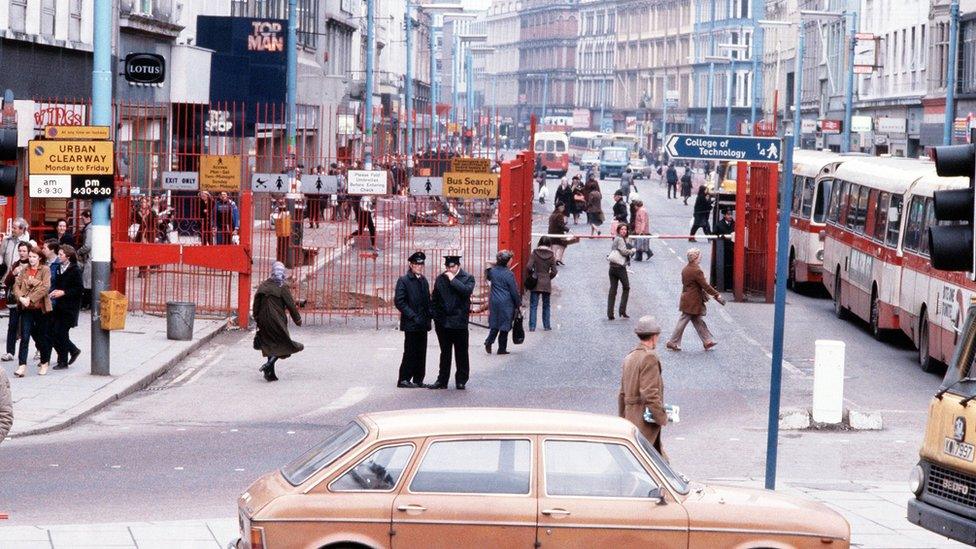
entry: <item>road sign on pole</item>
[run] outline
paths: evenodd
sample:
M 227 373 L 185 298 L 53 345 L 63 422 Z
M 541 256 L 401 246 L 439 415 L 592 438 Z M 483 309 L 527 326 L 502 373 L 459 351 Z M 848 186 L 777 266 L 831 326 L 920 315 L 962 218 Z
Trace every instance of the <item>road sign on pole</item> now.
M 762 163 L 777 163 L 781 162 L 782 142 L 780 138 L 755 137 L 723 135 L 672 134 L 667 137 L 666 144 L 666 149 L 671 158 L 694 160 L 740 161 Z

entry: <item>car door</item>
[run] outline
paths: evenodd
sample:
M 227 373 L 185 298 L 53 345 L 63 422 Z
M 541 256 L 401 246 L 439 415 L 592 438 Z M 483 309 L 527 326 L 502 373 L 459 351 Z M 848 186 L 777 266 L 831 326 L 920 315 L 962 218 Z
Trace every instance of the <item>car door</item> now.
M 683 507 L 653 477 L 628 443 L 615 440 L 559 438 L 547 438 L 541 443 L 538 530 L 539 547 L 564 548 L 627 547 L 686 548 L 688 541 L 688 519 Z
M 429 549 L 465 547 L 516 548 L 532 549 L 536 540 L 536 502 L 532 469 L 534 461 L 534 437 L 484 437 L 429 439 L 411 476 L 393 504 L 393 528 L 392 547 L 404 549 L 422 547 Z

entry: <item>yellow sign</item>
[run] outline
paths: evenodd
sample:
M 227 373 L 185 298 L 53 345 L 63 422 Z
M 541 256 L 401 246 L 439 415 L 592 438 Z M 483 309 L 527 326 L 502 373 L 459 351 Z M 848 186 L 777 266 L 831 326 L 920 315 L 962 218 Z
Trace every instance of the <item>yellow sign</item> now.
M 443 193 L 444 197 L 461 198 L 498 198 L 498 175 L 489 173 L 455 172 L 448 172 L 443 175 Z
M 458 157 L 451 160 L 451 172 L 471 172 L 486 173 L 490 172 L 491 163 L 490 159 L 484 158 L 472 158 Z
M 114 171 L 114 144 L 110 141 L 44 141 L 32 140 L 28 142 L 29 158 L 28 174 L 41 175 L 112 175 Z
M 44 134 L 48 139 L 87 140 L 110 140 L 110 126 L 66 126 L 50 125 L 45 127 Z
M 216 192 L 239 192 L 242 186 L 241 155 L 200 155 L 199 189 L 203 191 Z

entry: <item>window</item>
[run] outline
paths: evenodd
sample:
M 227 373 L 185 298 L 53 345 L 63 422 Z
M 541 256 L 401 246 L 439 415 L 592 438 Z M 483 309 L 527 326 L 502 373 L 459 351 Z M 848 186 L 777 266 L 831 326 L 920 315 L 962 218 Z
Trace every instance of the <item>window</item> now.
M 869 201 L 870 189 L 866 187 L 861 187 L 856 206 L 856 210 L 857 216 L 855 220 L 855 225 L 854 229 L 859 233 L 864 233 L 866 226 L 868 205 Z
M 296 16 L 297 22 L 297 40 L 300 47 L 316 48 L 317 44 L 319 28 L 318 26 L 319 0 L 298 0 Z M 288 0 L 233 0 L 231 6 L 231 16 L 266 18 L 288 19 Z M 349 11 L 343 7 L 343 11 Z
M 556 141 L 555 144 L 555 148 L 556 152 L 566 152 L 566 144 L 562 141 Z
M 856 216 L 856 203 L 860 190 L 860 186 L 855 184 L 849 184 L 847 190 L 842 198 L 840 223 L 849 228 L 853 228 L 853 221 Z
M 329 488 L 333 491 L 388 491 L 395 488 L 413 452 L 413 445 L 406 444 L 381 448 L 373 452 L 333 482 Z
M 10 30 L 22 33 L 26 31 L 26 20 L 27 0 L 11 0 L 9 10 Z
M 825 213 L 827 209 L 834 181 L 827 179 L 825 180 L 821 180 L 817 183 L 816 204 L 813 214 L 813 221 L 817 223 L 824 223 L 825 219 Z
M 872 235 L 876 239 L 883 242 L 885 238 L 887 227 L 888 210 L 890 205 L 890 193 L 881 191 L 876 202 L 874 229 Z
M 498 494 L 529 495 L 532 463 L 530 440 L 458 440 L 431 443 L 410 485 L 410 491 L 429 493 Z
M 354 421 L 318 445 L 312 448 L 290 464 L 280 470 L 287 481 L 295 486 L 302 484 L 317 472 L 324 468 L 365 438 L 367 433 L 364 428 Z
M 846 194 L 847 183 L 842 181 L 841 181 L 834 184 L 831 190 L 830 202 L 828 212 L 828 221 L 835 223 L 839 223 L 841 213 L 843 198 Z
M 635 429 L 635 433 L 637 438 L 638 443 L 645 453 L 651 460 L 665 481 L 677 492 L 681 494 L 687 494 L 689 491 L 688 480 L 682 475 L 673 470 L 668 463 L 661 456 L 654 447 L 652 443 L 645 438 L 640 432 Z
M 904 248 L 908 250 L 918 251 L 923 237 L 923 228 L 925 220 L 925 202 L 923 197 L 915 196 L 910 203 L 904 239 Z
M 82 8 L 82 0 L 70 0 L 69 8 L 70 14 L 69 18 L 68 39 L 74 42 L 80 41 L 81 18 Z
M 803 186 L 805 177 L 794 175 L 792 210 L 795 215 L 800 215 L 802 202 Z
M 890 205 L 886 216 L 888 223 L 887 232 L 885 242 L 888 246 L 895 247 L 897 246 L 900 233 L 900 224 L 902 209 L 903 197 L 900 195 L 892 195 L 890 198 Z
M 55 32 L 56 8 L 56 0 L 41 0 L 41 24 L 40 35 L 54 36 Z
M 877 207 L 879 191 L 876 189 L 870 189 L 866 207 L 865 220 L 863 233 L 869 237 L 873 236 L 877 222 Z
M 577 441 L 546 440 L 545 445 L 545 478 L 546 494 L 550 496 L 567 496 L 643 498 L 657 494 L 657 485 L 630 450 L 623 444 Z
M 924 255 L 929 255 L 929 251 L 928 228 L 933 225 L 937 224 L 935 218 L 934 209 L 932 206 L 932 198 L 926 198 L 924 208 L 925 212 L 924 217 L 924 221 L 922 228 L 921 236 L 918 248 L 920 253 Z
M 813 203 L 815 187 L 815 180 L 812 178 L 804 178 L 804 182 L 802 194 L 801 216 L 805 219 L 810 219 Z

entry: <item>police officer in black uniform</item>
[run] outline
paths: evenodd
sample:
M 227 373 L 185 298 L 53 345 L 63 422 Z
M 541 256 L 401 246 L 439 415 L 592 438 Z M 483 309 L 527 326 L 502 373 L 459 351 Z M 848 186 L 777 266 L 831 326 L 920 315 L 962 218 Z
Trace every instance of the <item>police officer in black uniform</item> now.
M 425 365 L 428 333 L 431 328 L 431 304 L 429 283 L 423 274 L 426 255 L 418 250 L 409 257 L 409 271 L 397 280 L 395 291 L 395 306 L 400 312 L 400 329 L 405 333 L 404 348 L 397 385 L 398 388 L 413 388 L 424 387 Z
M 475 278 L 460 268 L 460 256 L 445 256 L 445 271 L 436 278 L 432 300 L 433 317 L 440 350 L 439 374 L 436 382 L 428 387 L 432 389 L 446 389 L 450 378 L 451 370 L 452 350 L 456 364 L 455 385 L 457 390 L 464 390 L 469 376 L 469 366 L 468 343 L 469 338 L 468 319 L 470 311 L 470 299 L 475 287 Z

